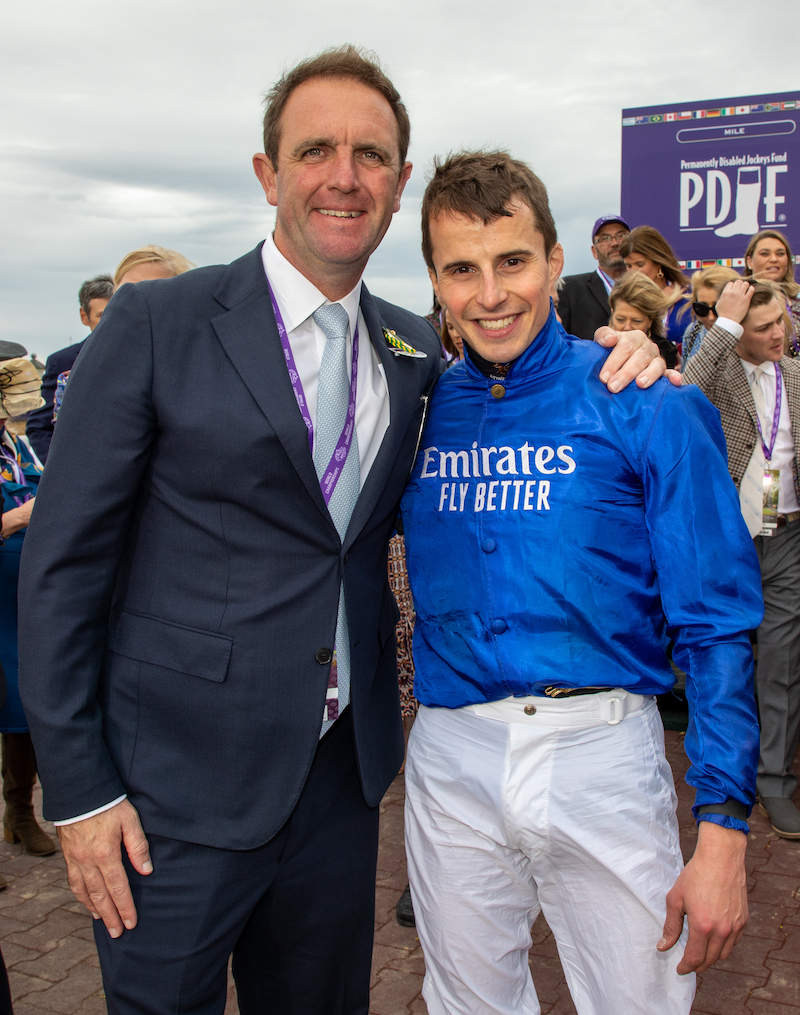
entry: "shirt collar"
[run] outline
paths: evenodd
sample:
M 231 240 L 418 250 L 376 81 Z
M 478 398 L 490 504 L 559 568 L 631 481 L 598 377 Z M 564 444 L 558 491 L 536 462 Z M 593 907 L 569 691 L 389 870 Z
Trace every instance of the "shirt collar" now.
M 608 295 L 611 291 L 615 283 L 613 279 L 598 266 L 596 272 L 602 280 Z
M 775 363 L 772 361 L 766 361 L 759 365 L 763 374 L 774 376 L 775 372 Z M 749 382 L 756 368 L 756 365 L 742 359 L 741 362 Z
M 275 245 L 273 235 L 269 234 L 262 247 L 262 263 L 280 311 L 287 333 L 290 333 L 305 322 L 319 308 L 330 301 L 293 265 L 284 256 Z M 348 315 L 350 323 L 350 335 L 354 334 L 359 310 L 362 281 L 360 279 L 352 291 L 336 302 L 342 305 Z

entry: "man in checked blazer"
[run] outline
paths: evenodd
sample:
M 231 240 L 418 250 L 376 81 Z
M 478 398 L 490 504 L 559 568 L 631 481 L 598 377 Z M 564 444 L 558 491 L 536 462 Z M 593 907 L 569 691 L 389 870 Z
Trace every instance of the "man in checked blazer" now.
M 790 771 L 800 736 L 800 484 L 800 362 L 785 355 L 785 301 L 780 291 L 764 282 L 753 285 L 744 280 L 727 283 L 716 306 L 717 320 L 683 374 L 684 383 L 696 383 L 719 409 L 728 447 L 729 473 L 736 484 L 761 565 L 765 615 L 758 632 L 757 688 L 761 736 L 758 782 L 759 804 L 779 836 L 800 840 L 800 812 L 791 800 L 798 781 Z M 764 467 L 780 470 L 777 528 L 761 528 L 762 484 Z M 690 524 L 690 504 L 682 524 Z M 756 398 L 763 407 L 761 414 L 756 409 Z

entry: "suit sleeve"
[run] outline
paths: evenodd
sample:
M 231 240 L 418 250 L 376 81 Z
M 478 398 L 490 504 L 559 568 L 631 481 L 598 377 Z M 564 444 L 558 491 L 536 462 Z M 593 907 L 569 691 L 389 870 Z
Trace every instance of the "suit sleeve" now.
M 52 355 L 46 360 L 45 373 L 42 381 L 41 394 L 45 401 L 44 406 L 29 415 L 26 429 L 26 433 L 37 455 L 42 463 L 46 462 L 53 433 L 53 427 L 52 416 L 57 379 L 60 372 L 59 361 L 57 355 Z
M 753 543 L 742 518 L 737 495 L 727 467 L 725 442 L 716 410 L 696 388 L 670 390 L 665 386 L 644 451 L 642 474 L 647 522 L 669 635 L 675 642 L 673 661 L 686 672 L 690 719 L 684 745 L 691 764 L 685 779 L 696 789 L 695 816 L 701 806 L 736 800 L 748 810 L 753 806 L 759 747 L 759 734 L 753 688 L 753 656 L 748 632 L 758 626 L 763 616 L 760 569 Z M 707 815 L 718 823 L 745 831 L 747 826 L 737 818 Z
M 89 339 L 74 367 L 24 543 L 19 584 L 19 623 L 20 691 L 36 749 L 47 817 L 56 821 L 92 811 L 126 792 L 105 744 L 99 694 L 112 598 L 118 569 L 157 429 L 151 391 L 153 357 L 150 319 L 146 300 L 136 286 L 126 286 L 117 294 L 105 314 L 102 340 Z
M 728 357 L 738 344 L 738 339 L 734 335 L 715 324 L 707 333 L 699 346 L 685 365 L 682 376 L 684 384 L 696 384 L 705 395 L 713 400 L 712 396 L 726 365 Z

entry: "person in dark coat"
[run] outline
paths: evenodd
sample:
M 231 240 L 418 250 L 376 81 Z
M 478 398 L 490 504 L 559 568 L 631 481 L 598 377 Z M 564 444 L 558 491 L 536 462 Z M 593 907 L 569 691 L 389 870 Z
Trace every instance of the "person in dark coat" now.
M 598 263 L 595 271 L 565 277 L 559 293 L 558 313 L 566 332 L 583 339 L 593 340 L 595 331 L 608 323 L 611 312 L 607 296 L 615 283 L 627 270 L 620 252 L 620 246 L 629 233 L 629 227 L 619 215 L 607 214 L 598 218 L 593 227 L 591 252 Z

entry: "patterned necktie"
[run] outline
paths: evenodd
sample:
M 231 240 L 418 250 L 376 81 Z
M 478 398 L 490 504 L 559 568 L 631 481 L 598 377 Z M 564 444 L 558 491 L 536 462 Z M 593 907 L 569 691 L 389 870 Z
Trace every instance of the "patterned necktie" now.
M 314 444 L 314 464 L 318 477 L 322 477 L 340 438 L 345 422 L 350 393 L 350 379 L 347 368 L 347 335 L 349 324 L 347 312 L 339 303 L 329 303 L 319 308 L 312 316 L 327 338 L 320 366 Z M 333 663 L 330 671 L 325 711 L 320 736 L 324 735 L 349 702 L 350 680 L 350 649 L 343 581 L 340 588 Z M 346 461 L 329 503 L 328 508 L 340 537 L 344 538 L 360 489 L 360 470 L 357 434 L 354 430 Z
M 752 537 L 756 536 L 761 532 L 763 521 L 763 478 L 766 465 L 760 435 L 757 435 L 756 444 L 740 485 L 740 505 L 745 522 Z M 765 433 L 767 422 L 764 396 L 760 381 L 764 369 L 757 365 L 750 378 L 751 393 L 762 429 Z

